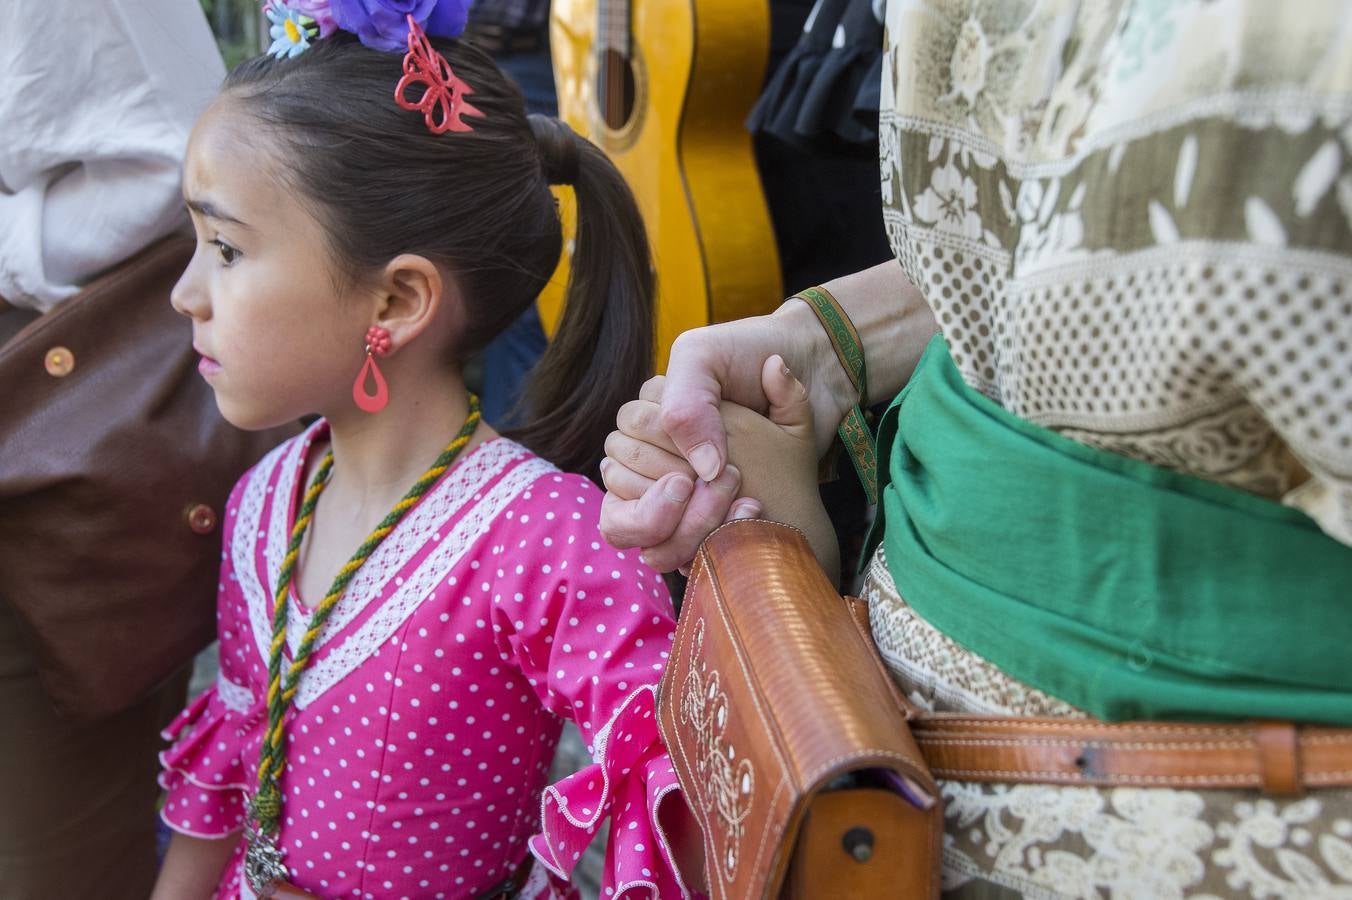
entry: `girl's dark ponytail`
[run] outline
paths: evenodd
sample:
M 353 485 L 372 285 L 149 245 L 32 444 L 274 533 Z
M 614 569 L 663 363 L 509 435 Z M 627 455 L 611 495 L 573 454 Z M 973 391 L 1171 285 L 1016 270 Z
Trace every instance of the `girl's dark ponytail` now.
M 545 177 L 552 183 L 572 184 L 576 197 L 576 233 L 565 303 L 560 324 L 531 378 L 525 395 L 526 423 L 510 435 L 563 469 L 595 477 L 607 434 L 613 429 L 618 408 L 636 395 L 653 368 L 655 278 L 641 215 L 626 181 L 602 151 L 556 119 L 535 115 L 528 117 L 540 151 Z

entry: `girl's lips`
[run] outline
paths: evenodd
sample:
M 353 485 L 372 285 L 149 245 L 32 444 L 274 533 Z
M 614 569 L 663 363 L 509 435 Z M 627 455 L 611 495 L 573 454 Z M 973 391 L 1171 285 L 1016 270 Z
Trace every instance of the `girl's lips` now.
M 200 374 L 205 377 L 210 377 L 220 372 L 222 368 L 219 362 L 210 357 L 203 355 L 199 362 L 198 369 Z

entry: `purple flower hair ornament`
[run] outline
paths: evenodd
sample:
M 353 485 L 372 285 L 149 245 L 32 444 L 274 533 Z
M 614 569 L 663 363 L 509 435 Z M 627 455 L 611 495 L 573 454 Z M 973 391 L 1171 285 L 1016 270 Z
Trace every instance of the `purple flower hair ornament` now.
M 407 18 L 411 17 L 428 35 L 444 37 L 458 37 L 465 28 L 470 0 L 326 0 L 336 26 L 357 36 L 364 45 L 381 51 L 397 51 L 407 48 L 409 30 Z M 309 0 L 316 3 L 322 0 Z

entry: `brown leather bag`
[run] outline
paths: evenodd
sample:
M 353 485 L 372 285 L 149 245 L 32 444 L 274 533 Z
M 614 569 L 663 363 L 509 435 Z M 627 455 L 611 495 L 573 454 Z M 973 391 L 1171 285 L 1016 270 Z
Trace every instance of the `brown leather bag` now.
M 833 591 L 801 534 L 788 526 L 749 520 L 727 524 L 710 535 L 695 559 L 659 701 L 659 726 L 690 806 L 703 830 L 707 880 L 714 899 L 937 896 L 943 823 L 934 777 L 962 781 L 1233 790 L 1245 787 L 1277 797 L 1352 784 L 1352 729 L 1282 722 L 1109 722 L 925 712 L 906 701 L 887 674 L 870 636 L 866 604 Z M 854 773 L 844 789 L 831 789 L 844 773 Z
M 101 278 L 53 312 L 35 319 L 0 349 L 0 381 L 6 396 L 0 412 L 0 599 L 15 610 L 37 661 L 40 678 L 60 712 L 87 721 L 115 714 L 150 693 L 212 639 L 220 550 L 219 517 L 233 482 L 286 432 L 242 433 L 220 418 L 210 389 L 197 373 L 189 322 L 170 308 L 169 293 L 192 255 L 193 242 L 177 237 L 160 242 Z
M 705 541 L 695 559 L 659 699 L 659 726 L 690 806 L 703 830 L 707 880 L 713 900 L 844 897 L 938 897 L 943 815 L 937 787 L 910 732 L 897 691 L 844 598 L 830 585 L 800 531 L 777 523 L 749 519 L 722 526 Z

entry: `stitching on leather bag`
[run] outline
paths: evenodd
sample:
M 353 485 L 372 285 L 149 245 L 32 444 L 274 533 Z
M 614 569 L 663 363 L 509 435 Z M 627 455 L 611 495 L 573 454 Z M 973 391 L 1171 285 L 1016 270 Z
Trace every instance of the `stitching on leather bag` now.
M 735 746 L 726 734 L 730 721 L 730 702 L 719 671 L 702 659 L 698 671 L 690 667 L 680 685 L 679 712 L 681 722 L 691 728 L 695 736 L 696 779 L 707 787 L 707 800 L 723 827 L 723 848 L 716 861 L 727 870 L 728 879 L 736 879 L 735 871 L 740 859 L 746 821 L 754 804 L 756 783 L 759 779 L 751 757 L 744 755 L 738 760 Z M 703 649 L 707 632 L 706 611 L 701 610 L 693 630 L 691 660 Z
M 766 728 L 767 733 L 772 739 L 772 747 L 780 764 L 783 778 L 773 797 L 770 808 L 774 809 L 774 801 L 786 788 L 786 782 L 789 778 L 783 755 L 778 750 L 778 733 Z M 942 835 L 943 831 L 942 826 L 938 828 L 929 828 L 929 850 L 932 858 L 938 859 L 941 852 Z M 710 582 L 720 614 L 727 626 L 728 620 L 726 606 L 720 586 L 717 580 L 710 576 Z M 932 896 L 937 895 L 939 888 L 940 866 L 931 866 L 927 878 L 928 893 Z M 895 759 L 907 765 L 908 770 L 914 767 L 913 762 L 903 755 L 894 751 L 882 751 L 882 755 Z M 766 721 L 758 695 L 758 689 L 753 689 L 752 698 L 762 722 Z M 814 775 L 806 779 L 803 786 L 805 791 L 826 769 L 819 767 Z M 738 663 L 745 676 L 747 669 L 740 647 L 736 647 Z M 762 829 L 762 848 L 758 849 L 756 858 L 758 863 L 762 857 L 764 844 L 768 836 L 768 829 Z M 769 523 L 785 529 L 802 536 L 802 532 L 795 528 L 777 523 Z M 763 521 L 761 520 L 740 520 L 739 522 L 729 523 L 719 529 L 746 524 L 750 521 Z M 843 755 L 840 759 L 857 758 L 860 753 Z M 847 609 L 857 633 L 859 626 Z M 709 559 L 702 549 L 701 554 L 707 564 Z M 839 761 L 833 761 L 826 764 L 827 769 Z M 806 802 L 811 798 L 805 793 L 803 800 Z M 748 683 L 754 686 L 756 682 L 751 682 L 748 674 Z M 790 814 L 790 821 L 794 818 Z
M 927 817 L 936 816 L 940 819 L 937 827 L 926 827 L 928 855 L 936 863 L 927 867 L 926 884 L 927 896 L 937 896 L 941 891 L 942 863 L 942 839 L 944 831 L 941 793 L 934 781 L 933 773 L 921 754 L 919 764 L 908 756 L 888 751 L 888 755 L 898 758 L 912 778 L 918 778 L 926 788 L 932 791 L 932 808 L 917 811 Z M 893 701 L 901 712 L 905 727 L 919 752 L 920 746 L 915 736 L 912 723 L 922 712 L 910 703 L 893 680 L 882 658 L 869 626 L 854 615 L 853 602 L 850 597 L 842 595 L 848 617 L 864 644 L 864 649 L 879 676 L 885 681 Z M 859 603 L 869 604 L 865 600 L 859 599 Z
M 896 760 L 906 764 L 905 768 L 909 774 L 913 769 L 912 761 L 904 754 L 897 751 L 881 750 L 859 750 L 832 758 L 811 772 L 806 780 L 807 785 L 812 785 L 823 774 L 840 764 L 854 759 L 884 757 Z
M 760 700 L 758 682 L 752 678 L 742 652 L 740 633 L 733 627 L 719 580 L 710 572 L 709 582 L 715 607 L 727 633 L 737 638 L 732 644 L 736 662 L 749 689 L 749 695 L 761 724 L 764 729 L 771 749 L 780 768 L 780 790 L 785 781 L 791 781 L 791 774 L 784 754 L 779 745 L 780 735 L 767 717 Z M 761 843 L 757 850 L 753 865 L 758 871 L 765 851 L 768 829 L 763 829 Z M 707 569 L 713 569 L 707 550 L 701 550 L 701 556 Z M 777 788 L 774 797 L 780 792 Z
M 847 614 L 856 632 L 864 642 L 864 649 L 874 668 L 887 685 L 889 693 L 902 715 L 908 726 L 921 711 L 908 701 L 895 682 L 883 661 L 867 623 L 860 621 L 854 614 L 851 597 L 842 595 L 842 600 L 845 605 Z M 869 602 L 855 597 L 867 607 Z
M 790 789 L 785 780 L 781 780 L 777 786 L 775 791 L 771 796 L 768 806 L 768 810 L 774 810 L 783 794 Z M 761 838 L 757 848 L 756 861 L 760 861 L 765 852 L 770 834 L 770 828 L 761 828 Z M 786 831 L 792 817 L 792 807 L 789 811 L 790 815 L 785 821 Z M 784 863 L 787 864 L 787 856 Z M 789 853 L 793 852 L 790 847 Z
M 905 764 L 904 768 L 909 772 L 913 772 L 914 768 L 912 762 L 906 755 L 893 751 L 858 751 L 854 753 L 841 755 L 820 766 L 809 780 L 810 784 L 823 774 L 841 763 L 853 759 L 885 757 L 897 760 Z M 944 830 L 941 819 L 941 826 L 927 828 L 930 859 L 939 859 L 941 855 L 941 837 Z M 939 867 L 931 866 L 926 878 L 929 893 L 932 897 L 938 892 L 939 888 L 934 869 Z M 919 813 L 925 816 L 938 815 L 941 807 L 937 806 L 927 809 L 916 809 Z
M 738 638 L 732 644 L 737 663 L 747 684 L 751 688 L 750 695 L 761 723 L 766 729 L 767 735 L 771 738 L 770 745 L 779 764 L 781 777 L 785 779 L 791 779 L 791 774 L 785 756 L 780 747 L 780 733 L 770 728 L 772 721 L 767 717 L 761 702 L 758 681 L 752 678 L 751 672 L 746 663 L 742 649 L 740 636 L 730 618 L 720 583 L 711 574 L 710 583 L 717 609 L 726 631 Z
M 1328 772 L 1321 771 L 1306 773 L 1305 778 L 1306 783 L 1310 785 L 1326 786 L 1334 786 L 1345 785 L 1352 777 L 1352 769 L 1345 769 Z

